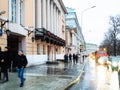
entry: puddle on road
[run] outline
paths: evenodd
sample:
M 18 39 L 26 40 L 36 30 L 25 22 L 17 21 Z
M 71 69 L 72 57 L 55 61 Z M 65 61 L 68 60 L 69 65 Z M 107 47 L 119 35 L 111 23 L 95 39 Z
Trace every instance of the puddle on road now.
M 67 76 L 60 76 L 59 78 L 71 79 L 73 77 Z

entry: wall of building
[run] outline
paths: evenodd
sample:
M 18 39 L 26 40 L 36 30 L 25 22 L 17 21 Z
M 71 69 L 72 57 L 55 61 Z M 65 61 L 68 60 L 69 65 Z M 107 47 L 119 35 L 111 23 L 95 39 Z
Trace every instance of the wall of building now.
M 7 38 L 6 34 L 2 34 L 4 35 L 0 36 L 0 46 L 2 49 L 3 50 L 6 45 L 7 47 Z
M 24 15 L 25 20 L 24 24 L 25 23 L 24 25 L 29 27 L 33 27 L 34 24 L 32 23 L 34 22 L 33 19 L 34 8 L 33 7 L 33 0 L 24 0 L 24 6 L 25 4 L 24 13 L 25 17 Z
M 8 0 L 0 0 L 0 12 L 3 11 L 4 11 L 7 13 L 0 15 L 0 19 L 1 17 L 6 19 L 8 15 Z M 4 47 L 7 46 L 7 38 L 5 37 L 7 37 L 5 32 L 4 31 L 6 27 L 4 26 L 3 34 L 4 35 L 0 36 L 0 47 L 2 47 L 2 51 Z
M 2 11 L 6 11 L 6 13 L 1 16 L 6 17 L 8 16 L 8 0 L 0 0 L 0 13 Z
M 48 60 L 50 60 L 63 59 L 63 56 L 65 52 L 65 50 L 64 46 L 61 46 L 54 44 L 49 43 L 45 41 L 40 40 L 42 39 L 32 41 L 31 39 L 35 36 L 34 32 L 30 33 L 31 30 L 35 31 L 35 28 L 43 28 L 43 27 L 47 30 L 53 33 L 64 40 L 65 38 L 65 33 L 62 31 L 65 31 L 65 18 L 64 13 L 65 15 L 66 11 L 62 9 L 65 8 L 63 4 L 59 4 L 63 1 L 53 0 L 22 0 L 22 2 L 19 1 L 21 0 L 17 0 L 17 6 L 18 4 L 17 11 L 17 15 L 16 19 L 17 19 L 15 23 L 9 22 L 9 24 L 6 24 L 6 28 L 10 28 L 9 29 L 11 32 L 10 36 L 8 36 L 13 38 L 15 35 L 18 40 L 18 49 L 15 50 L 17 51 L 22 49 L 26 55 L 28 59 L 28 66 L 31 65 L 36 64 L 40 64 L 44 63 Z M 9 11 L 8 0 L 0 0 L 0 11 L 6 10 L 5 11 L 7 12 L 3 15 L 6 19 L 7 18 L 9 17 L 8 13 Z M 3 49 L 6 45 L 7 47 L 8 38 L 5 32 L 1 37 L 0 35 L 0 45 Z M 20 3 L 23 4 L 22 11 L 22 20 L 20 23 Z M 54 13 L 48 7 L 47 5 L 50 5 L 52 2 L 54 9 Z M 36 15 L 38 13 L 39 9 L 42 11 L 36 18 Z M 56 14 L 51 18 L 50 16 L 54 14 Z M 41 4 L 36 3 L 39 2 L 42 1 Z M 37 10 L 35 10 L 39 7 L 41 7 Z M 49 59 L 48 56 L 48 51 L 49 53 Z M 35 6 L 37 5 L 42 5 L 40 6 Z M 44 4 L 45 5 L 47 6 L 45 8 Z M 45 1 L 47 1 L 46 4 L 45 3 Z M 38 48 L 40 49 L 38 52 Z M 47 9 L 46 11 L 44 10 Z M 50 15 L 48 14 L 51 13 Z M 50 7 L 52 7 L 51 5 Z M 48 11 L 49 10 L 51 11 Z M 47 18 L 44 18 L 45 17 Z

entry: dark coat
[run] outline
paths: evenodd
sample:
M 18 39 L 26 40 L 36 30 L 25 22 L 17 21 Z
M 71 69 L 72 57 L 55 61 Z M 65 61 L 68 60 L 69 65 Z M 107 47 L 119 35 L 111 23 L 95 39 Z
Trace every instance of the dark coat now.
M 68 55 L 66 54 L 65 53 L 64 58 L 65 62 L 68 62 Z
M 3 52 L 2 56 L 3 54 L 2 60 L 4 60 L 4 62 L 1 62 L 1 66 L 4 68 L 9 68 L 11 65 L 11 56 L 9 52 L 7 51 Z
M 76 60 L 78 60 L 78 55 L 76 53 Z
M 69 58 L 71 61 L 72 56 L 73 55 L 69 54 Z
M 75 60 L 76 59 L 76 55 L 74 53 L 73 55 L 73 60 Z
M 65 61 L 66 60 L 68 60 L 68 55 L 66 53 L 64 56 Z
M 5 72 L 9 67 L 10 69 L 11 64 L 11 60 L 10 53 L 7 51 L 3 52 L 2 52 L 1 65 L 1 72 Z M 3 63 L 2 61 L 3 59 Z
M 25 55 L 20 55 L 22 56 L 18 55 L 16 59 L 16 67 L 21 68 L 23 67 L 24 69 L 28 63 L 27 59 Z
M 0 51 L 0 68 L 1 66 L 1 61 L 3 58 L 3 53 L 4 52 Z

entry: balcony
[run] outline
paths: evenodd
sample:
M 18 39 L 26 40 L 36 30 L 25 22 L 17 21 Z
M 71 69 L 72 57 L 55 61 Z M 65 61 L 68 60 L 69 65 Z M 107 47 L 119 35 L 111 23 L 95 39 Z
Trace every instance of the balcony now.
M 35 31 L 35 39 L 37 40 L 41 39 L 43 41 L 47 41 L 45 42 L 49 43 L 61 46 L 65 46 L 65 40 L 64 40 L 56 35 L 55 35 L 49 31 L 43 28 L 37 28 Z

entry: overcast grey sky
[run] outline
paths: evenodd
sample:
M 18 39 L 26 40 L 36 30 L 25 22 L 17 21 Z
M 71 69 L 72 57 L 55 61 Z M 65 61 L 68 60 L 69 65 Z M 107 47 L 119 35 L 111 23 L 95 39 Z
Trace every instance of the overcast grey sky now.
M 109 16 L 120 15 L 120 0 L 63 0 L 64 3 L 66 7 L 69 7 L 74 8 L 77 14 L 77 15 L 79 22 L 80 26 L 81 24 L 81 14 L 82 16 L 82 31 L 85 38 L 85 41 L 91 43 L 97 44 L 99 45 L 102 41 L 104 38 L 104 33 L 108 30 L 109 26 Z M 92 8 L 86 11 L 85 12 L 84 10 L 93 6 L 97 6 L 94 8 Z M 82 15 L 81 13 L 83 12 L 83 10 L 84 12 Z

